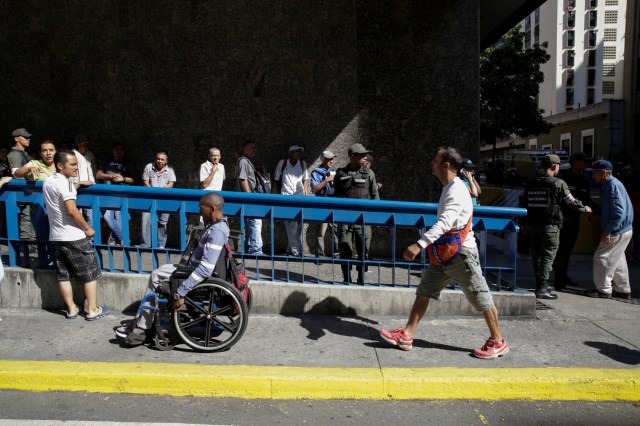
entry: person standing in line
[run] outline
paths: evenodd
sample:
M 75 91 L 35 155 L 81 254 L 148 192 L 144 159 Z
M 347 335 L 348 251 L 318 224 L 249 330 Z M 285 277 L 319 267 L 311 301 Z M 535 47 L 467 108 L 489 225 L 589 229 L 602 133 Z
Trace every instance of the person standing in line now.
M 7 156 L 12 175 L 17 170 L 34 159 L 25 151 L 30 146 L 30 139 L 32 135 L 23 128 L 13 130 L 12 135 L 14 139 L 14 145 Z M 19 238 L 22 240 L 35 240 L 35 232 L 32 225 L 31 217 L 32 207 L 29 205 L 24 205 L 20 207 L 19 224 Z
M 462 161 L 461 170 L 460 168 L 459 176 L 467 187 L 470 193 L 473 205 L 479 205 L 478 198 L 482 191 L 480 186 L 478 182 L 475 178 L 475 172 L 476 166 L 469 158 L 464 158 Z
M 111 160 L 103 161 L 97 171 L 96 177 L 101 180 L 106 184 L 121 185 L 130 185 L 134 184 L 135 169 L 132 163 L 125 160 L 125 149 L 123 144 L 119 143 L 115 143 L 112 148 L 112 156 Z M 122 220 L 120 210 L 107 210 L 103 217 L 113 234 L 113 239 L 109 239 L 109 245 L 122 245 Z
M 333 166 L 335 156 L 330 150 L 325 150 L 320 154 L 321 164 L 312 171 L 310 181 L 311 188 L 315 195 L 319 197 L 332 197 L 335 193 L 334 181 L 335 173 Z M 317 245 L 316 252 L 316 257 L 325 257 L 325 236 L 327 229 L 331 228 L 331 232 L 334 243 L 331 256 L 336 256 L 339 245 L 337 235 L 337 226 L 333 223 L 319 222 L 316 226 Z
M 1 176 L 0 179 L 0 188 L 12 179 L 10 176 Z M 0 257 L 0 282 L 3 280 L 4 276 L 4 271 L 1 259 Z M 2 321 L 2 317 L 0 315 L 0 321 Z M 6 222 L 2 222 L 3 224 Z
M 591 212 L 591 208 L 584 205 L 572 195 L 567 185 L 563 180 L 556 177 L 559 173 L 561 161 L 558 155 L 551 154 L 545 156 L 541 161 L 541 167 L 536 176 L 528 182 L 523 193 L 522 206 L 527 209 L 526 226 L 526 232 L 529 238 L 530 248 L 536 282 L 535 294 L 537 299 L 545 299 L 554 300 L 558 298 L 557 294 L 552 293 L 548 280 L 560 241 L 560 228 L 563 222 L 563 210 L 571 209 L 577 212 Z
M 437 150 L 431 164 L 433 174 L 439 179 L 443 186 L 438 205 L 436 223 L 428 229 L 416 243 L 407 247 L 403 255 L 405 260 L 412 261 L 425 249 L 429 251 L 437 247 L 443 236 L 458 234 L 460 238 L 459 251 L 448 259 L 443 259 L 440 265 L 433 264 L 423 271 L 421 280 L 416 292 L 416 296 L 406 327 L 393 330 L 382 329 L 380 335 L 385 341 L 404 350 L 412 350 L 414 334 L 421 319 L 427 311 L 430 299 L 438 300 L 441 291 L 455 280 L 460 286 L 467 299 L 476 310 L 482 313 L 489 329 L 490 337 L 482 347 L 474 350 L 472 355 L 484 359 L 491 359 L 503 356 L 509 352 L 509 348 L 501 333 L 497 310 L 493 302 L 492 296 L 480 267 L 478 251 L 471 227 L 473 208 L 469 191 L 459 177 L 458 172 L 462 159 L 458 151 L 451 147 L 442 147 Z
M 176 180 L 176 176 L 173 167 L 168 164 L 168 155 L 166 151 L 161 150 L 156 153 L 155 162 L 147 164 L 143 172 L 142 180 L 145 187 L 168 188 L 172 188 Z M 158 248 L 165 248 L 167 237 L 167 226 L 169 218 L 169 213 L 158 213 L 157 232 L 157 236 Z M 152 243 L 151 230 L 151 214 L 148 212 L 142 212 L 141 236 L 144 247 L 151 247 Z
M 220 163 L 221 157 L 221 151 L 217 148 L 213 147 L 208 150 L 208 160 L 200 165 L 199 177 L 202 189 L 212 191 L 221 191 L 226 176 L 224 165 Z
M 94 177 L 97 175 L 97 170 L 99 165 L 97 160 L 94 155 L 90 149 L 91 139 L 88 134 L 81 133 L 76 135 L 75 139 L 77 150 L 85 159 L 91 169 L 91 176 Z
M 563 216 L 562 225 L 560 231 L 560 242 L 553 265 L 554 277 L 554 286 L 556 291 L 563 291 L 566 286 L 579 286 L 568 274 L 569 262 L 576 242 L 579 234 L 581 213 L 570 208 L 565 207 L 562 212 Z M 570 169 L 560 171 L 561 178 L 566 182 L 573 197 L 579 200 L 583 205 L 591 207 L 593 205 L 590 194 L 590 186 L 589 181 L 582 175 L 591 161 L 584 152 L 577 152 L 570 156 Z
M 75 182 L 76 189 L 78 189 L 82 186 L 89 186 L 96 183 L 95 178 L 97 170 L 97 164 L 94 154 L 89 149 L 90 139 L 88 135 L 84 134 L 78 134 L 75 139 L 76 145 L 76 149 L 74 149 L 78 162 L 78 176 Z M 93 218 L 92 209 L 88 208 L 83 208 L 81 211 L 85 219 L 92 228 L 93 226 Z
M 625 251 L 633 235 L 632 227 L 633 221 L 633 206 L 622 182 L 612 176 L 612 164 L 605 160 L 597 160 L 589 169 L 596 184 L 601 185 L 599 211 L 601 218 L 602 233 L 599 244 L 594 254 L 593 263 L 593 276 L 595 289 L 587 290 L 584 294 L 590 297 L 608 298 L 615 297 L 625 299 L 631 299 L 631 291 L 629 273 Z
M 238 160 L 237 171 L 238 185 L 240 191 L 250 193 L 258 193 L 265 190 L 259 188 L 256 174 L 258 173 L 255 167 L 254 158 L 257 152 L 257 144 L 250 139 L 243 143 L 242 151 Z M 257 218 L 246 218 L 245 223 L 246 253 L 252 255 L 263 255 L 262 251 L 263 243 L 261 234 L 262 224 L 262 220 Z
M 279 161 L 276 167 L 273 178 L 274 182 L 273 189 L 273 194 L 292 195 L 298 195 L 302 196 L 307 195 L 307 186 L 309 179 L 306 163 L 301 158 L 305 149 L 297 145 L 293 145 L 289 147 L 289 157 Z M 288 238 L 287 255 L 298 257 L 302 256 L 302 223 L 295 221 L 285 221 L 284 223 Z
M 50 229 L 50 240 L 54 246 L 56 261 L 56 269 L 60 292 L 67 308 L 66 319 L 76 319 L 81 308 L 75 305 L 70 278 L 75 275 L 83 282 L 86 301 L 86 321 L 93 321 L 107 316 L 110 312 L 108 308 L 97 305 L 97 279 L 101 277 L 101 272 L 98 266 L 94 249 L 91 239 L 95 234 L 94 229 L 89 226 L 76 206 L 76 191 L 73 180 L 77 173 L 77 160 L 72 151 L 63 150 L 55 154 L 54 161 L 56 168 L 56 172 L 46 180 L 43 186 L 43 196 L 47 210 Z
M 370 152 L 361 144 L 357 143 L 350 146 L 348 153 L 350 162 L 345 166 L 338 169 L 334 180 L 336 191 L 336 196 L 357 199 L 371 199 L 380 200 L 374 171 L 365 167 L 366 155 Z M 351 266 L 345 263 L 353 259 L 353 241 L 360 259 L 367 259 L 366 240 L 371 238 L 370 232 L 366 233 L 366 227 L 356 224 L 339 224 L 339 239 L 340 257 L 344 262 L 341 266 L 344 281 L 351 284 Z M 358 277 L 358 283 L 364 283 L 364 269 L 361 263 L 357 265 Z
M 47 139 L 40 144 L 39 152 L 41 158 L 37 160 L 32 160 L 21 167 L 14 172 L 14 177 L 19 178 L 25 178 L 34 181 L 44 181 L 55 172 L 55 165 L 53 160 L 56 152 L 56 148 L 52 140 Z

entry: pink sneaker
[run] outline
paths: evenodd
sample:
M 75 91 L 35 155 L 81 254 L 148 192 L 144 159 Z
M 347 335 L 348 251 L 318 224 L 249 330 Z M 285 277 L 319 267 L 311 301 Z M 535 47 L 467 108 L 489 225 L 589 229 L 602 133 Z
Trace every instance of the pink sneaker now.
M 413 337 L 408 337 L 406 336 L 403 328 L 399 328 L 394 330 L 388 330 L 382 329 L 380 332 L 380 336 L 387 342 L 394 346 L 398 346 L 402 350 L 409 351 L 413 348 Z
M 485 343 L 483 347 L 474 350 L 474 354 L 477 358 L 486 359 L 492 359 L 503 356 L 509 352 L 509 347 L 503 337 L 501 343 L 496 340 L 489 338 Z

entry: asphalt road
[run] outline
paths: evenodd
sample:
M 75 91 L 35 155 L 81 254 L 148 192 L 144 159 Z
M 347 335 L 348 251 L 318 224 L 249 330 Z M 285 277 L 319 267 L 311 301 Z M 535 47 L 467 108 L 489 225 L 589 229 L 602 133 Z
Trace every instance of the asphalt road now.
M 121 422 L 125 424 L 158 423 L 188 424 L 283 425 L 347 425 L 351 424 L 382 425 L 392 424 L 485 425 L 536 425 L 541 424 L 584 425 L 637 425 L 640 417 L 640 403 L 608 403 L 536 401 L 507 401 L 491 402 L 460 400 L 438 401 L 429 400 L 413 401 L 379 401 L 327 400 L 323 401 L 291 400 L 221 399 L 108 394 L 67 393 L 60 392 L 36 393 L 2 390 L 0 394 L 0 419 L 31 419 L 27 424 L 36 424 L 33 420 L 82 421 L 95 426 L 99 422 Z M 0 426 L 10 425 L 15 426 L 16 421 L 0 421 Z

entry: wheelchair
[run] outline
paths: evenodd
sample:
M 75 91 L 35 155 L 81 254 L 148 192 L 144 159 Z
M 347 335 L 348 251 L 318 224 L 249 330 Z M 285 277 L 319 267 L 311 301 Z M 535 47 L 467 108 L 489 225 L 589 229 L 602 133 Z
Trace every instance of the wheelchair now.
M 146 295 L 141 301 L 136 317 L 137 319 L 144 309 L 153 312 L 153 320 L 147 331 L 145 343 L 152 343 L 155 348 L 162 351 L 172 350 L 177 345 L 183 343 L 195 350 L 206 352 L 215 352 L 229 349 L 240 340 L 246 330 L 251 303 L 251 291 L 248 284 L 239 289 L 216 273 L 195 286 L 184 296 L 185 302 L 178 310 L 172 308 L 173 295 L 184 280 L 188 278 L 193 269 L 182 264 L 178 266 L 170 278 L 170 293 L 158 292 Z M 227 259 L 222 252 L 215 270 L 224 272 Z M 196 244 L 189 244 L 182 259 L 190 257 L 189 246 L 192 251 Z M 157 308 L 148 303 L 152 297 L 156 298 Z M 193 232 L 189 239 L 193 241 Z M 197 227 L 194 231 L 202 231 Z M 135 327 L 135 321 L 130 326 Z M 122 336 L 116 331 L 117 336 Z

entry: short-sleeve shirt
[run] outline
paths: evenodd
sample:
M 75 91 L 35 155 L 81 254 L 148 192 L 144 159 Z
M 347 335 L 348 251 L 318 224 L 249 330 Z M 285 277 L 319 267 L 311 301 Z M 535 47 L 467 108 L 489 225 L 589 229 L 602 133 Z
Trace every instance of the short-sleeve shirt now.
M 151 187 L 165 187 L 170 182 L 176 182 L 176 176 L 173 167 L 167 165 L 164 169 L 160 171 L 156 169 L 154 163 L 148 163 L 144 169 L 142 178 L 144 181 L 148 181 Z
M 14 173 L 15 171 L 23 166 L 33 159 L 23 150 L 18 149 L 13 146 L 11 150 L 7 155 L 9 163 L 11 168 L 11 172 Z
M 53 175 L 54 171 L 41 160 L 32 160 L 27 163 L 24 166 L 32 168 L 33 167 L 38 168 L 39 173 L 34 180 L 31 173 L 27 174 L 27 179 L 32 180 L 41 181 L 45 181 L 48 177 Z
M 241 181 L 246 180 L 252 193 L 255 192 L 256 185 L 255 168 L 252 162 L 249 158 L 245 157 L 240 157 L 238 163 L 238 182 L 239 190 L 242 191 Z
M 222 190 L 223 183 L 225 179 L 225 169 L 223 164 L 219 163 L 218 168 L 212 179 L 210 183 L 205 190 L 209 190 L 218 191 Z M 206 180 L 210 174 L 214 164 L 207 160 L 206 162 L 202 163 L 200 167 L 199 177 L 201 182 Z
M 322 182 L 334 169 L 330 167 L 328 169 L 324 169 L 324 168 L 320 166 L 312 171 L 311 176 L 310 184 L 311 188 L 312 188 Z M 323 188 L 314 195 L 319 196 L 333 196 L 335 193 L 335 189 L 332 182 L 327 182 Z
M 81 153 L 76 150 L 72 150 L 75 154 L 77 159 L 78 169 L 78 174 L 74 180 L 75 182 L 82 181 L 90 181 L 95 183 L 95 179 L 91 165 Z
M 77 241 L 86 238 L 85 232 L 83 230 L 70 215 L 64 203 L 68 200 L 76 200 L 77 193 L 72 180 L 59 173 L 55 173 L 46 179 L 43 186 L 43 196 L 47 210 L 47 214 L 49 222 L 50 232 L 49 237 L 50 241 Z
M 125 177 L 135 179 L 135 171 L 132 163 L 128 162 L 121 161 L 115 160 L 109 160 L 107 161 L 103 161 L 100 168 L 104 173 L 111 174 L 119 174 Z M 123 182 L 115 183 L 109 180 L 108 180 L 103 183 L 109 184 L 124 185 L 129 185 Z
M 304 195 L 304 181 L 309 180 L 308 171 L 306 165 L 302 160 L 298 160 L 295 165 L 291 164 L 289 159 L 283 159 L 278 162 L 274 175 L 274 180 L 281 182 L 281 193 L 285 195 Z M 283 162 L 287 161 L 284 164 L 284 170 L 283 167 Z

